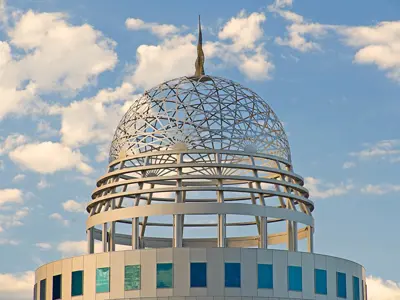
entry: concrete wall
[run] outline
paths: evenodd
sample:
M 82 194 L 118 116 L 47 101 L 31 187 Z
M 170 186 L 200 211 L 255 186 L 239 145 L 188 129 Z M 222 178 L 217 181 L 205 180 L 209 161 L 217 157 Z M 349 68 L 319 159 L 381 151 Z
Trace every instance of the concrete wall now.
M 358 277 L 360 282 L 360 300 L 362 296 L 361 282 L 365 282 L 365 269 L 357 263 L 342 259 L 323 255 L 279 250 L 228 248 L 165 248 L 159 249 L 131 250 L 87 255 L 60 260 L 43 266 L 36 270 L 37 298 L 39 300 L 40 290 L 40 281 L 46 278 L 46 300 L 52 300 L 52 279 L 54 275 L 62 274 L 62 300 L 89 300 L 146 298 L 148 300 L 209 300 L 223 300 L 227 298 L 231 300 L 291 299 L 340 300 L 336 296 L 336 272 L 346 273 L 347 287 L 347 299 L 353 299 L 353 289 L 352 276 Z M 156 263 L 173 262 L 174 288 L 170 289 L 156 289 Z M 141 289 L 136 291 L 124 291 L 124 265 L 141 264 Z M 190 288 L 190 262 L 207 262 L 207 288 Z M 224 262 L 241 262 L 241 288 L 224 288 Z M 257 289 L 257 265 L 261 263 L 273 265 L 273 273 L 274 289 Z M 287 266 L 302 266 L 303 292 L 288 291 Z M 96 268 L 110 267 L 110 293 L 95 293 Z M 314 295 L 314 268 L 327 270 L 328 295 Z M 84 295 L 71 298 L 71 273 L 77 270 L 84 270 Z

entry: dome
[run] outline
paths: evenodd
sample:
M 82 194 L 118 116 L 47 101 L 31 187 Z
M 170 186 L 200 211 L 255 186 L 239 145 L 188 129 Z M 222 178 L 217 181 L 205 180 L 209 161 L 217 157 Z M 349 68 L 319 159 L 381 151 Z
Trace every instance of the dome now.
M 290 161 L 290 150 L 288 141 L 281 122 L 267 103 L 253 91 L 225 78 L 204 75 L 199 77 L 182 77 L 165 82 L 147 91 L 131 106 L 118 125 L 110 149 L 110 163 L 116 159 L 151 151 L 205 149 L 242 151 L 273 155 Z

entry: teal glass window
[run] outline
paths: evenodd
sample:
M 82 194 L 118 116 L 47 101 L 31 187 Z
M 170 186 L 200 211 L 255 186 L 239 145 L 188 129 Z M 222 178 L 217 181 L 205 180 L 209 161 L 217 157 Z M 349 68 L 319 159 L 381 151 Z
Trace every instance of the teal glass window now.
M 241 284 L 241 268 L 240 263 L 225 263 L 225 287 L 232 288 L 240 288 Z
M 157 282 L 157 288 L 173 288 L 173 264 L 171 263 L 160 263 L 158 264 L 157 265 L 157 276 L 156 274 Z
M 81 270 L 77 271 L 72 272 L 71 292 L 71 294 L 72 297 L 76 296 L 80 296 L 83 295 L 83 271 Z
M 61 299 L 61 292 L 62 288 L 61 286 L 62 282 L 61 278 L 62 279 L 61 275 L 55 275 L 57 276 L 53 276 L 52 297 L 52 299 L 55 300 Z
M 258 264 L 258 288 L 261 289 L 273 289 L 273 266 L 270 264 Z
M 337 272 L 337 297 L 343 298 L 347 298 L 346 280 L 346 275 L 345 273 Z
M 46 279 L 44 279 L 40 281 L 40 295 L 39 299 L 42 300 L 46 300 Z
M 288 287 L 289 291 L 302 291 L 302 268 L 299 266 L 288 266 Z
M 315 269 L 315 292 L 316 294 L 327 295 L 327 271 L 325 270 L 319 269 Z
M 207 285 L 207 264 L 204 262 L 192 262 L 190 265 L 190 286 L 193 288 L 206 287 Z
M 359 278 L 354 276 L 353 277 L 353 300 L 360 300 L 360 285 Z
M 140 289 L 141 281 L 141 270 L 140 265 L 127 265 L 129 266 L 125 266 L 125 291 L 134 290 L 138 290 Z
M 96 293 L 100 293 L 109 292 L 109 274 L 110 270 L 109 267 L 104 267 L 106 268 L 98 268 L 96 271 Z

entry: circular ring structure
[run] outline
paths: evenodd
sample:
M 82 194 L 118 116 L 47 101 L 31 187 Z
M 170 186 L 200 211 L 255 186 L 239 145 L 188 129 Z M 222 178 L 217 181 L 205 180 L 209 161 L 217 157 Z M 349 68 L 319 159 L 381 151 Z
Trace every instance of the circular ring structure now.
M 87 205 L 88 212 L 87 229 L 94 240 L 103 240 L 104 250 L 113 250 L 116 244 L 131 245 L 135 248 L 153 247 L 206 245 L 212 246 L 255 247 L 265 247 L 269 244 L 287 244 L 289 249 L 297 249 L 297 240 L 307 238 L 312 241 L 314 222 L 312 215 L 314 204 L 308 198 L 309 194 L 302 177 L 293 172 L 290 161 L 278 156 L 240 151 L 203 149 L 175 150 L 153 151 L 114 160 L 108 167 L 108 172 L 98 180 L 97 187 L 92 194 L 92 199 Z

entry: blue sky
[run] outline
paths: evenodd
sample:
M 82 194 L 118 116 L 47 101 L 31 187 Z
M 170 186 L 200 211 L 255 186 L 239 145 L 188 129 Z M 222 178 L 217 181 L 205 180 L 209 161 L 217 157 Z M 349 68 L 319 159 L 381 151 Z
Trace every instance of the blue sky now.
M 389 282 L 400 282 L 398 252 L 400 241 L 397 237 L 400 185 L 400 102 L 400 37 L 399 2 L 394 0 L 372 1 L 326 1 L 322 4 L 317 0 L 237 1 L 203 1 L 201 5 L 191 1 L 68 1 L 50 0 L 38 1 L 15 0 L 2 3 L 0 43 L 0 123 L 0 179 L 0 299 L 28 299 L 31 294 L 32 271 L 42 263 L 80 253 L 83 243 L 86 214 L 79 212 L 94 188 L 95 180 L 105 171 L 109 144 L 116 125 L 126 109 L 142 91 L 162 81 L 193 72 L 197 15 L 201 13 L 204 34 L 207 73 L 232 79 L 254 90 L 268 102 L 283 122 L 288 133 L 295 171 L 305 177 L 316 205 L 314 216 L 316 220 L 316 252 L 342 257 L 357 261 L 366 267 L 372 288 L 400 298 L 400 287 Z M 20 284 L 21 290 L 9 290 L 9 282 Z

